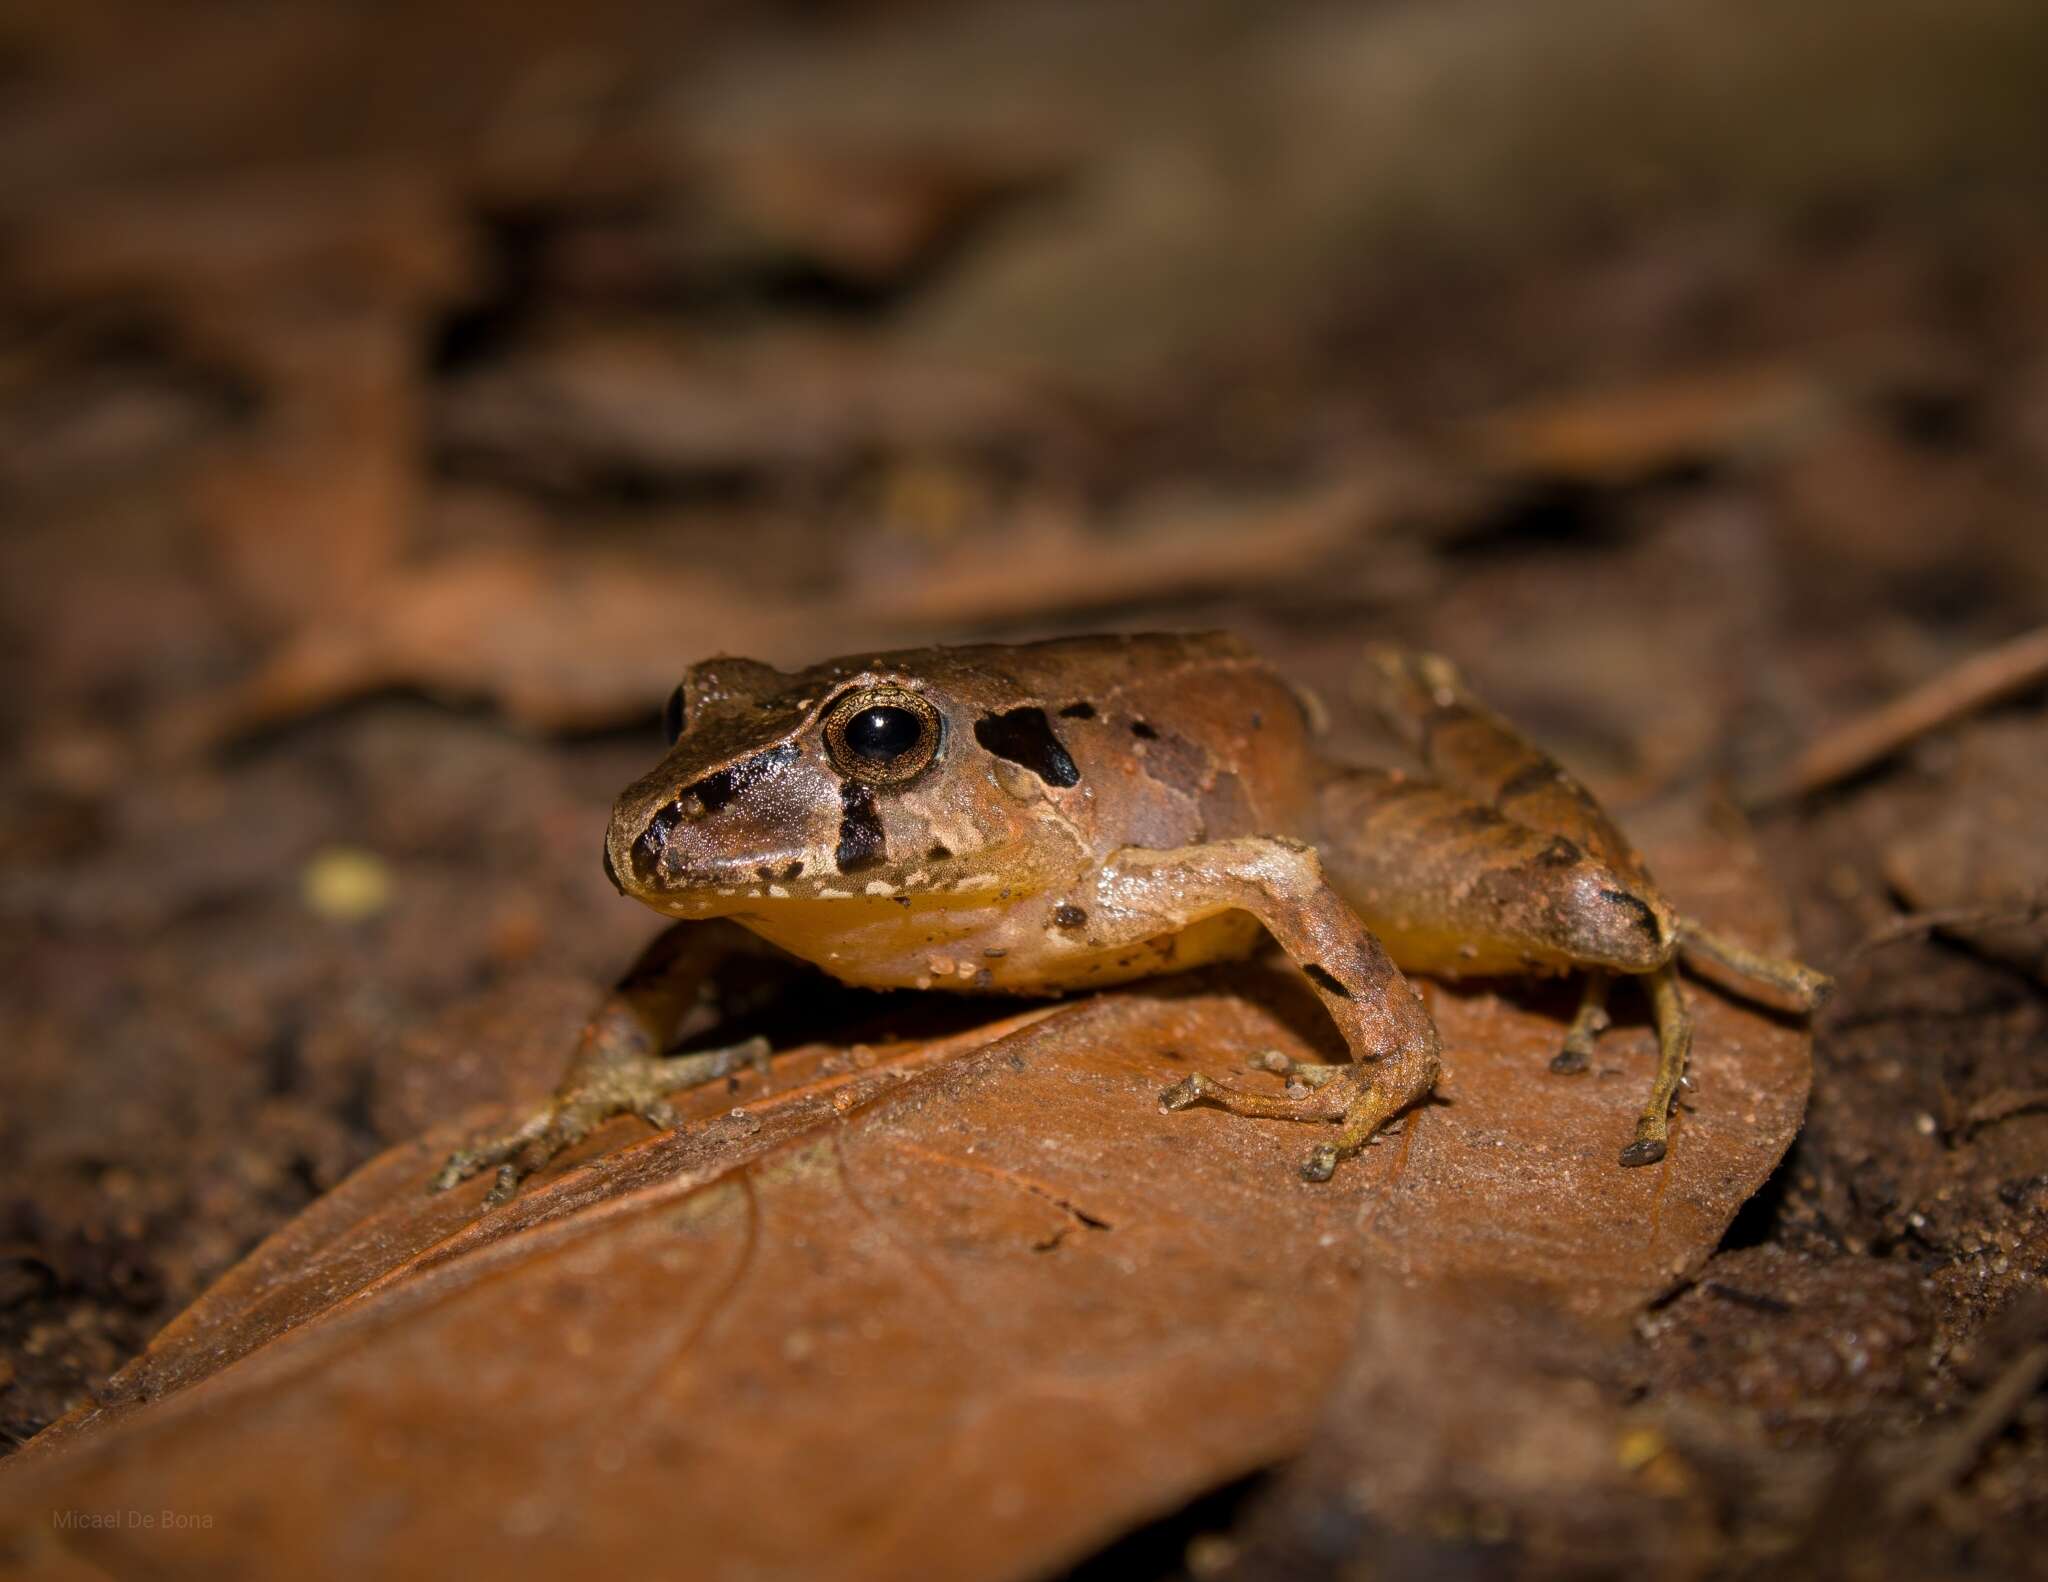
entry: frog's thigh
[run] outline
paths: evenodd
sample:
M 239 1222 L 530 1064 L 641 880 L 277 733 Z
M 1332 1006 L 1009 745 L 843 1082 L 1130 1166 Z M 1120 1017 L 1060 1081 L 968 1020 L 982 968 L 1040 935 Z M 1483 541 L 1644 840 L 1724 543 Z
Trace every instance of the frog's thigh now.
M 1677 925 L 1656 891 L 1565 837 L 1530 828 L 1449 787 L 1387 771 L 1355 770 L 1333 777 L 1320 794 L 1315 836 L 1332 881 L 1407 969 L 1483 975 L 1603 968 L 1631 974 L 1653 971 L 1669 961 L 1677 944 Z
M 1456 667 L 1443 657 L 1377 644 L 1367 654 L 1366 687 L 1371 700 L 1392 729 L 1407 742 L 1439 783 L 1533 831 L 1569 839 L 1622 875 L 1654 901 L 1654 887 L 1638 853 L 1594 797 L 1567 769 L 1487 707 L 1470 691 Z
M 1142 938 L 1228 910 L 1242 910 L 1254 916 L 1301 967 L 1358 1061 L 1373 1063 L 1369 1082 L 1359 1075 L 1329 1082 L 1304 1100 L 1237 1092 L 1200 1078 L 1169 1092 L 1165 1102 L 1174 1109 L 1203 1098 L 1239 1114 L 1301 1119 L 1342 1118 L 1339 1142 L 1314 1149 L 1302 1172 L 1311 1179 L 1327 1179 L 1339 1158 L 1361 1149 L 1386 1119 L 1428 1094 L 1439 1072 L 1437 1031 L 1421 1001 L 1372 932 L 1326 880 L 1314 849 L 1279 837 L 1246 837 L 1164 851 L 1127 848 L 1114 854 L 1098 875 L 1098 925 Z

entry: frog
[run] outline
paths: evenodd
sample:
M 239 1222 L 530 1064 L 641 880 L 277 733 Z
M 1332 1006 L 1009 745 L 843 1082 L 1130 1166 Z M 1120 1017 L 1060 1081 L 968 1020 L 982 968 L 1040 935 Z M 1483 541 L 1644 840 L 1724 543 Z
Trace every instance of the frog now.
M 1658 1037 L 1656 1069 L 1616 1166 L 1638 1168 L 1665 1159 L 1692 1038 L 1680 964 L 1796 1012 L 1817 1008 L 1830 980 L 1805 964 L 1760 953 L 1681 914 L 1658 887 L 1641 855 L 1582 782 L 1482 703 L 1450 659 L 1386 643 L 1365 649 L 1360 690 L 1415 759 L 1412 767 L 1362 767 L 1329 756 L 1325 707 L 1236 637 L 1216 632 L 1094 636 L 858 654 L 787 672 L 748 658 L 714 657 L 689 667 L 664 709 L 667 752 L 616 798 L 603 842 L 603 869 L 618 892 L 674 920 L 597 1007 L 551 1099 L 509 1132 L 454 1152 L 431 1184 L 438 1191 L 495 1170 L 485 1202 L 495 1205 L 604 1121 L 630 1114 L 661 1130 L 680 1124 L 670 1096 L 770 1060 L 762 1040 L 672 1054 L 727 963 L 743 952 L 795 957 L 852 986 L 1030 997 L 1093 991 L 1252 955 L 1270 940 L 1292 961 L 1344 1039 L 1349 1061 L 1307 1064 L 1262 1054 L 1252 1064 L 1284 1080 L 1276 1090 L 1188 1074 L 1159 1093 L 1167 1113 L 1198 1107 L 1321 1126 L 1298 1174 L 1319 1184 L 1432 1093 L 1443 1067 L 1439 1032 L 1409 973 L 1451 978 L 1581 974 L 1583 986 L 1551 1068 L 1563 1078 L 1585 1071 L 1618 979 L 1644 984 Z

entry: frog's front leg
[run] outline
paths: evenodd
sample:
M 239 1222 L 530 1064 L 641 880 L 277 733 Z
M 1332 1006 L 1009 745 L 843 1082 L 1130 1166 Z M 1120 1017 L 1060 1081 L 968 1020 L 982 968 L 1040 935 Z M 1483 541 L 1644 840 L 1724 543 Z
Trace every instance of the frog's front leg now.
M 1255 917 L 1302 969 L 1347 1041 L 1356 1065 L 1342 1069 L 1303 1098 L 1242 1092 L 1197 1074 L 1170 1088 L 1161 1097 L 1162 1108 L 1175 1111 L 1203 1101 L 1244 1116 L 1341 1122 L 1337 1141 L 1312 1148 L 1300 1171 L 1310 1181 L 1329 1180 L 1340 1160 L 1361 1150 L 1388 1119 L 1429 1094 L 1441 1068 L 1438 1033 L 1424 1005 L 1376 938 L 1325 879 L 1317 853 L 1304 843 L 1260 835 L 1166 850 L 1121 849 L 1104 864 L 1096 880 L 1097 907 L 1091 915 L 1090 942 L 1113 946 L 1168 934 L 1229 910 Z
M 691 1012 L 699 1006 L 719 965 L 734 956 L 767 952 L 766 944 L 729 922 L 679 922 L 659 936 L 601 1003 L 583 1030 L 576 1049 L 551 1100 L 517 1128 L 487 1142 L 454 1152 L 432 1182 L 432 1191 L 445 1190 L 492 1166 L 498 1175 L 483 1204 L 491 1207 L 511 1197 L 521 1182 L 605 1121 L 622 1114 L 636 1114 L 658 1130 L 674 1127 L 678 1118 L 665 1095 L 721 1078 L 747 1066 L 765 1067 L 769 1045 L 758 1037 L 724 1048 L 673 1056 L 663 1053 Z

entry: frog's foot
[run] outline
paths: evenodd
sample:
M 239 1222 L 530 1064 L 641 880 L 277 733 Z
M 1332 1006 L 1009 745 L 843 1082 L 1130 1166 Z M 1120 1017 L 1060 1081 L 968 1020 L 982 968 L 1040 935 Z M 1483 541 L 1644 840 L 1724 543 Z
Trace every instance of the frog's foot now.
M 750 1066 L 765 1072 L 769 1054 L 768 1040 L 757 1037 L 728 1047 L 671 1057 L 628 1054 L 582 1064 L 573 1070 L 550 1102 L 514 1130 L 478 1145 L 452 1153 L 429 1189 L 441 1193 L 486 1169 L 496 1168 L 496 1178 L 482 1205 L 492 1208 L 513 1196 L 521 1182 L 611 1118 L 632 1113 L 660 1131 L 675 1128 L 680 1118 L 665 1095 L 716 1080 Z
M 1253 1056 L 1248 1063 L 1252 1069 L 1271 1072 L 1285 1081 L 1289 1098 L 1301 1098 L 1322 1087 L 1350 1069 L 1346 1064 L 1302 1063 L 1278 1050 L 1267 1050 Z
M 1550 1062 L 1550 1071 L 1562 1075 L 1578 1075 L 1587 1070 L 1595 1042 L 1612 1023 L 1606 1004 L 1611 977 L 1604 971 L 1593 970 L 1586 973 L 1580 1003 L 1569 1026 L 1560 1051 Z
M 1169 1113 L 1201 1104 L 1212 1105 L 1234 1115 L 1298 1121 L 1340 1122 L 1342 1127 L 1337 1143 L 1313 1147 L 1299 1169 L 1303 1179 L 1314 1183 L 1330 1180 L 1339 1162 L 1362 1151 L 1388 1118 L 1420 1094 L 1393 1094 L 1366 1080 L 1366 1073 L 1354 1065 L 1302 1065 L 1275 1051 L 1254 1058 L 1253 1066 L 1284 1076 L 1290 1084 L 1287 1095 L 1259 1094 L 1229 1086 L 1196 1072 L 1161 1093 L 1160 1110 Z

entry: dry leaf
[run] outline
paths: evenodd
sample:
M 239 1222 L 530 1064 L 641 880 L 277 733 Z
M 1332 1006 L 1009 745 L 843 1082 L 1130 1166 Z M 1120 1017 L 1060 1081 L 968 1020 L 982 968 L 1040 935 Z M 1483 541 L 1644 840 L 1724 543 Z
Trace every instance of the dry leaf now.
M 1474 427 L 1470 446 L 1481 467 L 1512 473 L 1584 480 L 1598 484 L 1627 483 L 1668 468 L 1754 452 L 1827 420 L 1840 396 L 1812 372 L 1792 366 L 1768 364 L 1684 373 L 1647 383 L 1553 399 L 1494 415 Z
M 592 729 L 640 721 L 692 660 L 720 652 L 784 659 L 811 646 L 854 646 L 870 629 L 805 606 L 763 602 L 716 574 L 687 567 L 659 567 L 635 560 L 510 549 L 448 555 L 394 574 L 376 600 L 328 612 L 288 639 L 257 672 L 235 688 L 161 715 L 155 740 L 171 754 L 278 725 L 384 689 L 409 688 L 456 700 L 490 699 L 512 716 L 543 729 Z
M 867 539 L 845 554 L 844 584 L 826 599 L 764 576 L 749 584 L 685 558 L 511 549 L 453 553 L 393 570 L 365 597 L 322 607 L 241 685 L 159 717 L 157 743 L 171 753 L 275 726 L 381 689 L 408 688 L 459 700 L 488 699 L 515 718 L 542 729 L 597 729 L 640 720 L 692 659 L 735 652 L 785 664 L 812 653 L 956 634 L 963 624 L 1071 612 L 1201 590 L 1234 591 L 1299 575 L 1386 519 L 1401 486 L 1349 478 L 1285 496 L 1192 505 L 1155 501 L 1115 528 L 1098 530 L 1063 512 L 1019 513 L 1001 534 L 982 533 L 933 553 L 906 546 L 879 550 Z M 361 491 L 338 497 L 335 509 L 351 509 Z
M 445 440 L 461 453 L 515 477 L 560 487 L 622 472 L 659 479 L 843 466 L 877 448 L 946 449 L 1058 434 L 1058 413 L 1019 383 L 956 364 L 902 357 L 877 337 L 812 330 L 679 335 L 667 324 L 639 322 L 614 329 L 565 332 L 451 385 L 444 415 Z
M 1882 862 L 1886 878 L 1917 912 L 1947 914 L 1980 913 L 1981 922 L 1958 922 L 1945 931 L 2048 982 L 2048 925 L 2037 915 L 2029 922 L 2026 913 L 2048 899 L 2048 797 L 2040 778 L 2048 734 L 2038 717 L 1979 722 L 1962 732 L 1958 756 L 1939 806 L 1887 846 Z
M 1370 482 L 1358 475 L 1272 497 L 1216 500 L 1165 498 L 1143 501 L 1124 520 L 1104 526 L 1087 524 L 1077 512 L 1020 510 L 999 535 L 978 534 L 922 557 L 867 553 L 848 557 L 848 574 L 861 606 L 902 622 L 933 626 L 962 621 L 1043 618 L 1046 612 L 1125 605 L 1199 592 L 1239 592 L 1303 577 L 1342 548 L 1390 520 L 1404 482 L 1390 482 L 1383 474 Z
M 1590 1077 L 1551 1076 L 1559 1015 L 1479 990 L 1435 994 L 1450 1074 L 1443 1096 L 1323 1187 L 1294 1173 L 1312 1134 L 1298 1125 L 1156 1110 L 1162 1083 L 1192 1068 L 1241 1078 L 1254 1051 L 1330 1056 L 1335 1034 L 1293 974 L 1254 964 L 1028 1011 L 937 1040 L 810 1048 L 780 1058 L 771 1083 L 690 1095 L 688 1125 L 661 1137 L 621 1122 L 501 1210 L 476 1218 L 480 1184 L 431 1198 L 421 1188 L 448 1144 L 504 1117 L 494 1110 L 384 1155 L 285 1228 L 174 1324 L 107 1392 L 0 1471 L 0 1544 L 32 1576 L 83 1564 L 225 1577 L 461 1569 L 517 1579 L 687 1564 L 702 1576 L 1001 1578 L 1040 1575 L 1206 1488 L 1301 1450 L 1338 1374 L 1367 1290 L 1403 1281 L 1424 1301 L 1445 1277 L 1512 1281 L 1595 1318 L 1627 1314 L 1698 1264 L 1785 1149 L 1803 1110 L 1809 1063 L 1802 1030 L 1696 990 L 1698 1097 L 1661 1169 L 1616 1168 L 1652 1057 L 1648 1027 L 1626 1024 L 1603 1040 Z M 1667 884 L 1689 909 L 1762 945 L 1769 905 L 1754 858 L 1715 838 L 1652 845 Z M 174 1531 L 54 1526 L 64 1510 L 180 1512 Z

